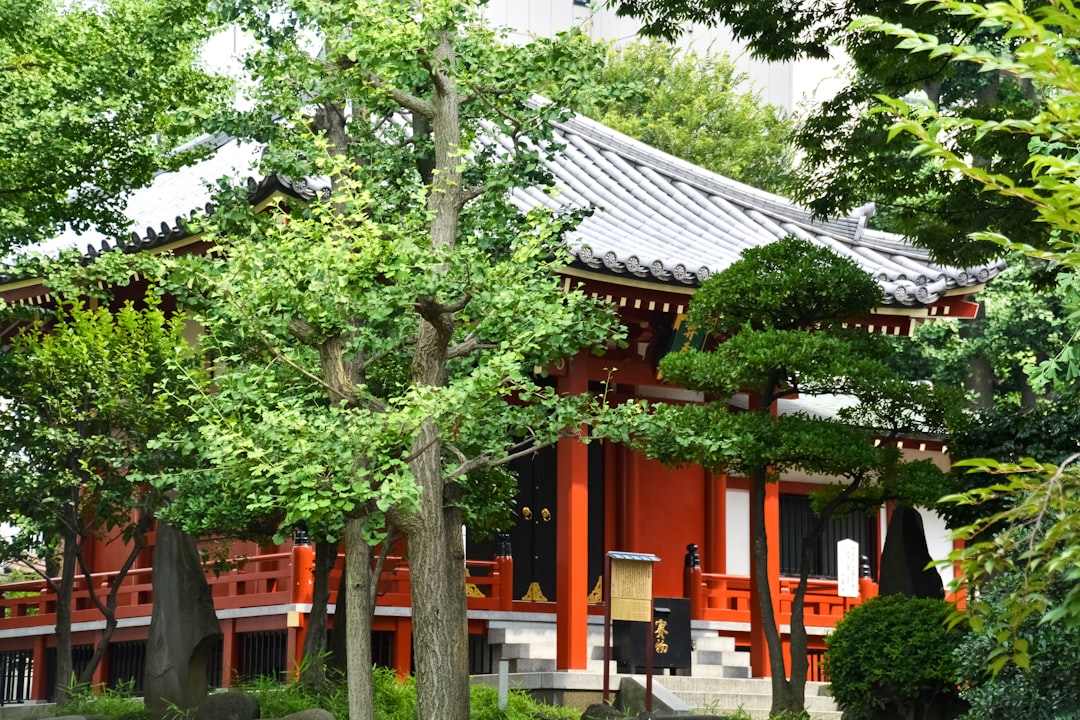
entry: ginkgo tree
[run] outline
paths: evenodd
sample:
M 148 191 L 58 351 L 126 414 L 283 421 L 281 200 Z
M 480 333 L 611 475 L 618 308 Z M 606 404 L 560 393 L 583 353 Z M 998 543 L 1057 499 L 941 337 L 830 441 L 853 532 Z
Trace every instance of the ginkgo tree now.
M 580 56 L 558 39 L 521 46 L 501 45 L 478 21 L 470 4 L 440 0 L 404 4 L 316 2 L 243 3 L 238 18 L 259 40 L 247 66 L 254 71 L 253 111 L 224 119 L 225 127 L 267 143 L 265 168 L 294 177 L 328 177 L 329 192 L 253 215 L 245 202 L 223 202 L 209 227 L 221 252 L 177 263 L 171 290 L 191 306 L 205 330 L 201 343 L 216 359 L 213 391 L 191 396 L 203 431 L 183 442 L 219 476 L 237 483 L 250 511 L 282 510 L 284 527 L 306 524 L 329 528 L 341 518 L 346 552 L 349 658 L 368 658 L 374 589 L 369 547 L 395 532 L 405 539 L 410 569 L 419 717 L 462 720 L 469 716 L 465 570 L 461 531 L 464 509 L 498 501 L 500 486 L 465 481 L 573 433 L 588 415 L 588 398 L 562 397 L 535 375 L 551 362 L 619 339 L 615 309 L 564 285 L 558 271 L 567 261 L 561 237 L 577 218 L 546 211 L 523 212 L 509 200 L 512 187 L 546 183 L 542 156 L 556 151 L 551 136 L 562 105 L 532 101 L 530 91 L 542 76 L 560 73 L 571 82 L 593 58 Z M 369 663 L 348 663 L 350 714 L 354 720 L 373 717 Z
M 81 232 L 93 227 L 109 235 L 129 232 L 123 206 L 132 189 L 149 185 L 157 171 L 182 167 L 206 152 L 183 144 L 197 135 L 197 122 L 226 94 L 227 82 L 207 71 L 198 54 L 215 29 L 203 0 L 45 0 L 31 3 L 9 2 L 0 7 L 0 249 L 5 252 L 52 238 L 66 226 Z

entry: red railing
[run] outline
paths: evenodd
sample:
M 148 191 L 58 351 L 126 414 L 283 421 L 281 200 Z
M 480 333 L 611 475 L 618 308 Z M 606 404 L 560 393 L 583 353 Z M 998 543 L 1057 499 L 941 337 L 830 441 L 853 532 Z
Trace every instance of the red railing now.
M 209 572 L 207 577 L 217 609 L 255 607 L 310 602 L 310 593 L 304 598 L 304 588 L 310 587 L 311 554 L 309 549 L 298 547 L 289 552 L 271 553 L 236 559 L 232 570 L 216 575 Z M 0 629 L 50 626 L 56 623 L 56 596 L 44 580 L 0 584 Z M 466 594 L 470 609 L 509 610 L 512 603 L 512 558 L 499 557 L 490 561 L 468 561 Z M 120 583 L 116 613 L 118 618 L 150 616 L 153 598 L 150 568 L 130 570 Z M 409 568 L 402 557 L 388 557 L 380 579 L 377 604 L 391 606 L 408 606 L 410 589 Z M 92 602 L 85 579 L 77 578 L 73 595 L 72 622 L 99 622 L 103 617 Z M 103 601 L 118 573 L 100 573 L 90 577 L 99 597 Z M 331 577 L 331 603 L 336 603 L 336 592 L 343 567 L 342 555 Z
M 684 575 L 684 594 L 691 600 L 691 615 L 693 619 L 750 623 L 750 576 L 703 573 L 699 567 L 686 568 Z M 876 594 L 876 584 L 865 578 L 860 581 L 860 597 L 854 598 L 838 596 L 837 580 L 809 579 L 804 602 L 804 622 L 809 627 L 832 627 L 851 608 Z M 797 578 L 781 578 L 779 586 L 773 590 L 778 594 L 780 624 L 790 624 L 792 602 L 798 582 Z

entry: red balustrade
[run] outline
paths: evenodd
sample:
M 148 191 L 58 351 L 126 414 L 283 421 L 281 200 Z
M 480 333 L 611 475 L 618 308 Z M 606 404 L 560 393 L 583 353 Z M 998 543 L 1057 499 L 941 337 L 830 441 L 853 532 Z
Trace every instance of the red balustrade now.
M 694 619 L 750 623 L 750 577 L 746 576 L 705 573 L 698 567 L 686 568 L 684 575 L 684 593 L 691 601 L 691 614 Z M 836 580 L 814 579 L 808 581 L 804 604 L 804 622 L 809 627 L 832 627 L 850 609 L 876 594 L 876 585 L 867 578 L 860 582 L 860 598 L 839 597 Z M 779 593 L 780 624 L 790 624 L 792 603 L 798 582 L 797 578 L 781 578 L 780 586 L 773 591 Z
M 234 609 L 310 602 L 308 574 L 311 568 L 310 550 L 298 545 L 293 551 L 257 555 L 233 560 L 231 569 L 218 575 L 208 571 L 207 577 L 217 609 Z M 0 584 L 0 629 L 49 626 L 56 625 L 56 596 L 44 580 Z M 512 605 L 512 558 L 498 557 L 490 561 L 467 561 L 467 598 L 470 609 L 509 610 Z M 116 613 L 118 618 L 150 616 L 153 600 L 150 568 L 132 569 L 120 582 Z M 380 579 L 377 604 L 389 606 L 409 606 L 410 576 L 408 565 L 402 556 L 387 557 Z M 73 622 L 101 621 L 101 615 L 92 601 L 84 578 L 77 578 L 73 595 Z M 90 577 L 102 602 L 118 573 L 99 573 Z M 331 578 L 331 603 L 335 603 L 344 557 L 340 556 Z

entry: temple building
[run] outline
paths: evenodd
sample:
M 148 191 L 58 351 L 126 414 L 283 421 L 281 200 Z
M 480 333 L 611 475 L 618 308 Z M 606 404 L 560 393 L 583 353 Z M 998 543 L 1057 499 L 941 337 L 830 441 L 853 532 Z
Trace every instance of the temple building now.
M 751 664 L 750 547 L 748 480 L 691 467 L 667 468 L 618 443 L 565 440 L 516 467 L 519 477 L 516 526 L 496 541 L 467 541 L 472 673 L 488 674 L 499 659 L 511 659 L 511 672 L 598 671 L 604 558 L 609 551 L 656 555 L 652 593 L 659 598 L 688 598 L 696 653 L 690 673 L 749 677 L 767 674 L 767 665 Z M 868 207 L 849 217 L 819 220 L 789 201 L 717 175 L 660 152 L 581 116 L 557 126 L 566 150 L 548 162 L 560 192 L 520 189 L 512 196 L 521 209 L 542 205 L 595 209 L 566 240 L 574 256 L 564 281 L 615 305 L 628 332 L 628 346 L 603 355 L 568 358 L 550 374 L 560 393 L 584 393 L 606 382 L 616 396 L 696 402 L 704 398 L 666 383 L 657 375 L 657 361 L 686 342 L 685 313 L 699 283 L 734 262 L 742 251 L 794 234 L 850 258 L 879 282 L 882 300 L 873 314 L 857 321 L 867 332 L 906 335 L 922 321 L 973 318 L 977 307 L 971 298 L 1004 267 L 1000 261 L 969 268 L 941 267 L 904 239 L 866 228 Z M 295 665 L 310 609 L 312 549 L 300 540 L 276 547 L 235 546 L 248 560 L 232 573 L 209 577 L 224 634 L 211 680 L 222 687 L 253 675 L 284 672 Z M 85 251 L 90 257 L 105 252 L 205 252 L 213 239 L 190 233 L 179 219 L 210 201 L 203 180 L 245 176 L 260 149 L 221 137 L 208 139 L 217 151 L 205 162 L 158 177 L 151 187 L 134 193 L 127 210 L 137 231 L 119 245 L 96 239 Z M 823 543 L 806 601 L 812 653 L 821 654 L 823 635 L 848 608 L 872 594 L 887 512 L 837 519 Z M 0 703 L 47 698 L 53 685 L 55 598 L 38 580 L 0 586 Z M 810 517 L 808 493 L 825 479 L 789 473 L 771 486 L 765 514 L 777 562 L 768 572 L 785 626 L 803 530 Z M 100 682 L 139 681 L 152 604 L 152 547 L 144 553 L 122 587 L 119 629 L 97 675 Z M 408 569 L 405 559 L 392 557 L 385 568 L 376 619 L 376 661 L 408 673 L 411 663 Z M 836 541 L 854 539 L 866 559 L 861 598 L 838 595 Z M 249 181 L 250 201 L 259 208 L 319 191 L 318 183 L 271 177 Z M 104 623 L 80 584 L 74 601 L 74 644 L 88 647 Z M 10 303 L 50 303 L 40 280 L 0 281 L 0 296 Z M 101 541 L 93 548 L 94 582 L 106 587 L 119 564 L 120 548 Z M 941 440 L 924 437 L 901 441 L 908 456 L 947 460 Z M 833 414 L 844 399 L 784 401 L 776 411 Z M 734 396 L 732 407 L 745 406 L 746 397 Z

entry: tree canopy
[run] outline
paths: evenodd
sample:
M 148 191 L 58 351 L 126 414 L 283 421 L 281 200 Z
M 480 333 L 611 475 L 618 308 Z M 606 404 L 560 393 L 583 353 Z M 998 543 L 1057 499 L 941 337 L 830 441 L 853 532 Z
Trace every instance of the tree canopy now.
M 1080 11 L 1069 1 L 1055 0 L 1027 11 L 1020 4 L 1001 2 L 983 4 L 946 0 L 934 3 L 935 12 L 1002 37 L 1005 44 L 992 50 L 976 43 L 919 31 L 875 18 L 862 20 L 862 26 L 900 40 L 901 49 L 983 69 L 986 75 L 1031 88 L 1042 101 L 1033 113 L 1011 114 L 1006 110 L 994 117 L 946 112 L 936 104 L 883 97 L 883 111 L 891 120 L 890 132 L 913 138 L 918 155 L 929 158 L 940 172 L 969 179 L 994 195 L 1007 197 L 1028 207 L 1053 243 L 1043 248 L 1027 234 L 991 228 L 972 237 L 1058 264 L 1063 270 L 1066 306 L 1076 308 L 1077 234 L 1080 224 L 1077 200 L 1078 154 L 1077 114 L 1080 110 L 1080 69 L 1075 62 L 1075 39 L 1080 28 Z M 1010 659 L 1025 667 L 1030 661 L 1030 642 L 1020 631 L 1031 617 L 1045 622 L 1062 621 L 1074 628 L 1080 620 L 1080 576 L 1076 571 L 1080 540 L 1077 522 L 1079 477 L 1074 456 L 1052 463 L 1030 457 L 1009 460 L 973 459 L 960 462 L 961 467 L 995 476 L 993 484 L 946 498 L 977 518 L 956 533 L 969 542 L 950 559 L 961 564 L 958 582 L 977 598 L 979 590 L 1005 574 L 1018 579 L 1010 588 L 996 587 L 993 603 L 977 599 L 969 604 L 970 621 L 977 632 L 986 627 L 996 642 L 988 656 L 991 669 L 1000 670 Z M 1022 141 L 1027 152 L 1023 165 L 1010 171 L 990 169 L 965 153 L 953 138 L 969 136 Z M 1039 369 L 1045 379 L 1071 388 L 1080 374 L 1075 341 L 1056 357 L 1045 360 Z M 1031 451 L 1043 451 L 1053 437 Z M 1075 311 L 1067 319 L 1074 323 Z
M 793 163 L 792 121 L 783 110 L 764 103 L 759 93 L 726 55 L 686 53 L 668 44 L 639 41 L 628 45 L 608 47 L 605 62 L 590 73 L 593 81 L 572 99 L 571 108 L 658 149 L 725 176 L 771 192 L 782 193 L 787 188 Z
M 829 57 L 834 47 L 853 67 L 847 85 L 837 95 L 807 112 L 794 139 L 801 156 L 792 196 L 823 216 L 841 215 L 868 202 L 876 203 L 878 214 L 870 221 L 873 226 L 906 235 L 944 262 L 963 265 L 982 261 L 1001 250 L 967 238 L 969 233 L 989 228 L 1008 234 L 1021 232 L 1029 244 L 1046 247 L 1051 239 L 1045 228 L 1032 228 L 1033 210 L 1016 198 L 983 193 L 981 184 L 970 179 L 938 173 L 924 158 L 909 154 L 915 142 L 888 139 L 887 120 L 868 111 L 878 105 L 877 94 L 908 98 L 926 98 L 945 113 L 995 120 L 1007 117 L 1027 118 L 1038 111 L 1039 99 L 1026 81 L 1008 74 L 982 72 L 977 63 L 951 62 L 936 54 L 910 52 L 890 38 L 849 29 L 850 23 L 867 14 L 954 42 L 968 44 L 992 51 L 1010 48 L 1015 42 L 998 27 L 981 26 L 966 16 L 926 12 L 924 4 L 878 0 L 847 0 L 825 3 L 814 0 L 788 0 L 778 3 L 665 0 L 621 0 L 618 11 L 645 19 L 647 32 L 670 36 L 679 33 L 682 22 L 724 23 L 756 56 L 776 61 Z M 1028 159 L 1026 138 L 1003 134 L 956 133 L 952 140 L 962 156 L 972 157 L 989 173 L 1017 173 Z
M 197 156 L 198 150 L 177 151 L 178 145 L 194 137 L 200 117 L 211 102 L 220 98 L 225 85 L 198 66 L 197 53 L 212 30 L 202 0 L 104 0 L 97 2 L 46 0 L 32 3 L 5 3 L 0 10 L 0 252 L 55 237 L 66 225 L 80 231 L 93 227 L 107 234 L 122 235 L 128 232 L 123 203 L 131 189 L 148 185 L 158 170 L 177 168 Z

